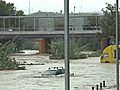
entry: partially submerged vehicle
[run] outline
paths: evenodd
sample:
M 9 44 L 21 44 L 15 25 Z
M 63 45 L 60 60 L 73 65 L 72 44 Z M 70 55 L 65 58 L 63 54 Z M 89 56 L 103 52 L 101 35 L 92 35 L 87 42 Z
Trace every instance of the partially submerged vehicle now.
M 116 45 L 111 45 L 109 46 L 104 49 L 102 54 L 100 58 L 100 62 L 103 63 L 115 63 L 116 57 Z M 120 44 L 119 46 L 119 51 L 120 49 Z M 120 53 L 119 54 L 120 56 Z
M 50 68 L 49 68 L 41 74 L 41 77 L 40 75 L 36 75 L 34 76 L 35 78 L 46 77 L 51 77 L 56 76 L 61 77 L 65 76 L 65 68 L 61 67 L 52 67 Z M 70 76 L 74 76 L 74 73 L 71 73 Z
M 62 67 L 51 67 L 52 68 L 48 68 L 48 70 L 47 70 L 41 74 L 43 75 L 41 76 L 45 77 L 54 76 L 61 75 L 65 74 L 65 69 Z

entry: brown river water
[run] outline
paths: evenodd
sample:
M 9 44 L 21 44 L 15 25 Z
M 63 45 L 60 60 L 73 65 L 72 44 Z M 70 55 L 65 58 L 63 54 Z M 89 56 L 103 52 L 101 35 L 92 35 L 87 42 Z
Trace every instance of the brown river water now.
M 32 76 L 37 75 L 41 75 L 41 73 L 50 67 L 63 66 L 64 66 L 64 60 L 49 60 L 49 56 L 35 55 L 21 55 L 17 56 L 11 56 L 14 57 L 17 61 L 21 62 L 25 61 L 28 63 L 44 63 L 44 65 L 25 65 L 25 66 L 27 70 L 12 70 L 0 71 L 0 90 L 65 90 L 65 78 L 63 77 L 59 77 L 41 78 L 35 78 Z M 70 78 L 70 85 L 71 90 L 92 90 L 92 86 L 96 88 L 97 83 L 99 85 L 100 82 L 106 81 L 106 87 L 102 90 L 115 90 L 116 88 L 116 65 L 114 64 L 103 63 L 99 63 L 99 57 L 93 57 L 91 58 L 74 60 L 70 60 L 70 71 L 74 73 L 75 75 L 71 77 Z

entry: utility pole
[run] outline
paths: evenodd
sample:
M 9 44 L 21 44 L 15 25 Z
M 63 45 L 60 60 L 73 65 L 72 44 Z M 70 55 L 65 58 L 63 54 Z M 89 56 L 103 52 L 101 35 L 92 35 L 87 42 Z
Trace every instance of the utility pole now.
M 118 13 L 119 5 L 119 0 L 116 0 L 116 77 L 117 89 L 115 90 L 119 90 L 119 11 Z
M 65 53 L 64 51 L 65 61 L 65 90 L 70 90 L 70 76 L 69 63 L 69 0 L 64 0 L 64 39 L 65 45 L 64 43 L 65 51 L 64 49 Z

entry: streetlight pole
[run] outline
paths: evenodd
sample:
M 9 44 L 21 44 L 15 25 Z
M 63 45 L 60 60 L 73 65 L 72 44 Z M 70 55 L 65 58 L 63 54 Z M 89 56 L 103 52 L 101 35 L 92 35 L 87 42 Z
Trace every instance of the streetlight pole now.
M 74 25 L 73 30 L 75 30 L 75 9 L 76 7 L 74 5 Z
M 98 30 L 98 15 L 97 17 L 98 13 L 96 11 L 96 30 Z
M 65 53 L 64 51 L 65 55 L 64 53 L 65 57 L 65 90 L 70 90 L 70 76 L 69 63 L 69 0 L 64 0 L 64 37 L 65 45 L 64 43 L 65 49 Z
M 118 23 L 119 19 L 119 13 L 118 15 L 119 3 L 118 4 L 119 0 L 116 0 L 116 77 L 117 89 L 115 90 L 119 90 L 119 21 Z
M 74 15 L 75 13 L 75 5 L 74 7 Z
M 16 6 L 15 9 L 15 32 L 16 30 L 16 16 L 17 12 L 16 11 Z

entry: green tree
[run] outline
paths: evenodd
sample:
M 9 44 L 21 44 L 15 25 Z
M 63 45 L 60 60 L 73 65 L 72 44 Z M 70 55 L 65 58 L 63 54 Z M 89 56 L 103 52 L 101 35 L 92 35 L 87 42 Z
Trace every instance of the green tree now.
M 0 56 L 0 71 L 1 69 L 4 70 L 17 69 L 25 69 L 25 67 L 20 67 L 18 62 L 13 58 L 9 58 L 9 54 L 14 52 L 14 43 L 10 41 L 8 41 L 8 42 L 0 46 L 0 53 L 1 51 Z
M 15 14 L 15 8 L 13 3 L 6 3 L 5 1 L 1 0 L 0 1 L 0 16 L 4 16 L 13 15 Z
M 116 6 L 114 5 L 112 5 L 108 3 L 105 4 L 108 6 L 105 6 L 107 7 L 102 9 L 103 13 L 103 17 L 102 17 L 100 22 L 102 27 L 103 32 L 103 36 L 104 38 L 108 38 L 112 36 L 113 38 L 115 35 L 115 21 L 116 9 L 115 11 Z
M 22 10 L 18 10 L 17 12 L 16 10 L 16 16 L 21 16 L 25 15 L 23 11 Z
M 13 3 L 6 3 L 5 1 L 1 0 L 0 1 L 0 16 L 14 16 L 15 14 L 19 15 L 17 16 L 24 15 L 24 12 L 21 10 L 16 11 L 16 8 Z

